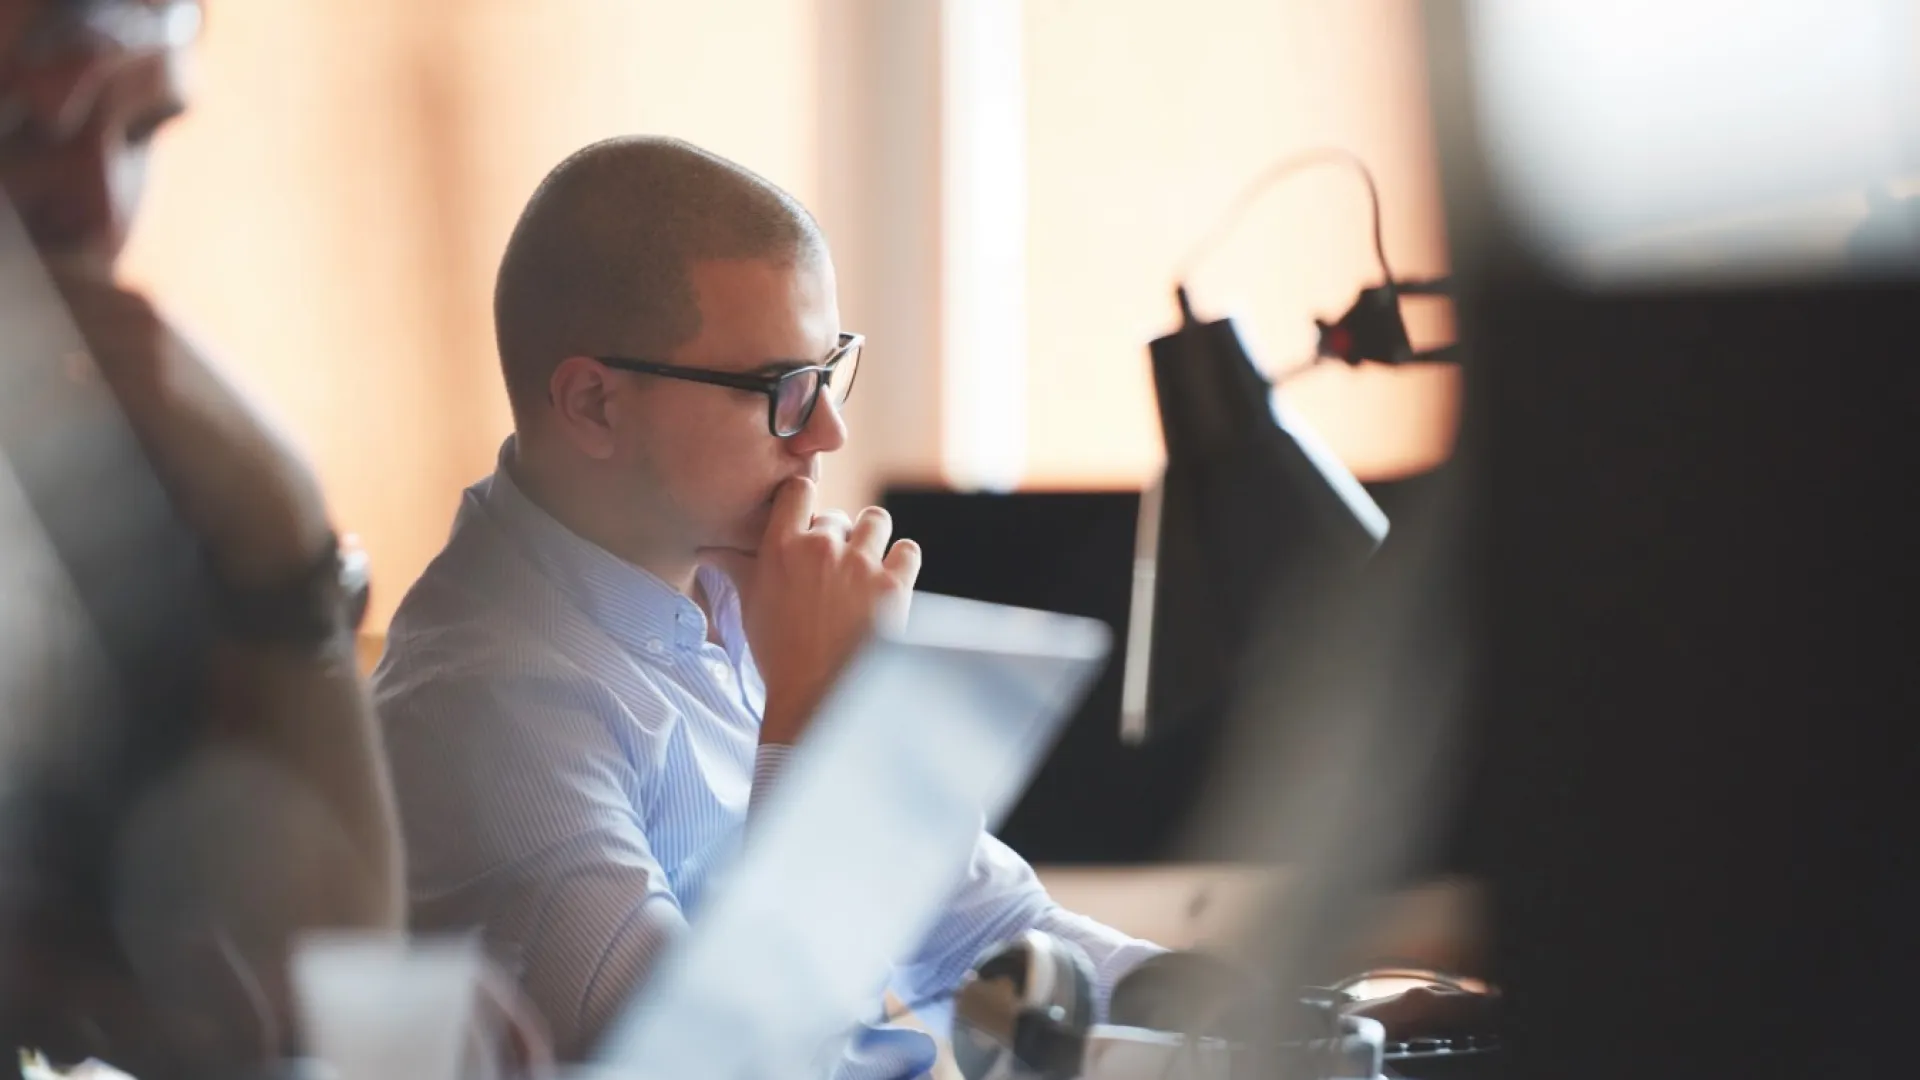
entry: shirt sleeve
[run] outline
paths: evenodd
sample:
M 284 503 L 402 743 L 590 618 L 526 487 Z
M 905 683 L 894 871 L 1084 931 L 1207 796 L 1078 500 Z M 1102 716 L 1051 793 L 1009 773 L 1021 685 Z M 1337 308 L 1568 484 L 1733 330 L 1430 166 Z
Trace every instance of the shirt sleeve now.
M 1122 933 L 1097 921 L 1055 905 L 1046 910 L 1035 923 L 1035 928 L 1078 945 L 1087 953 L 1094 965 L 1097 1014 L 1101 1023 L 1106 1020 L 1113 989 L 1124 976 L 1145 959 L 1166 951 L 1163 947 Z
M 439 679 L 379 702 L 394 772 L 408 854 L 409 895 L 416 931 L 461 931 L 481 926 L 496 961 L 513 973 L 549 1028 L 561 1060 L 581 1060 L 644 978 L 662 949 L 686 930 L 686 920 L 634 808 L 644 804 L 647 779 L 634 767 L 650 725 L 587 681 L 554 674 L 488 674 Z
M 899 971 L 895 987 L 910 1003 L 939 1001 L 952 991 L 983 952 L 1030 929 L 1038 929 L 1079 945 L 1093 962 L 1098 1015 L 1103 1022 L 1113 987 L 1134 965 L 1164 949 L 1063 909 L 1053 902 L 1025 860 L 996 838 L 982 832 L 965 877 L 943 915 L 912 960 Z

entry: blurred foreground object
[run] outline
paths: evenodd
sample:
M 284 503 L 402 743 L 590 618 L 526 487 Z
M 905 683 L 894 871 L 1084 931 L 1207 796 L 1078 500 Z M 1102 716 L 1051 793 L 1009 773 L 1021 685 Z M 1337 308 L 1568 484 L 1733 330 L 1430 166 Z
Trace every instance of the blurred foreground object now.
M 306 1034 L 305 1059 L 318 1072 L 349 1080 L 514 1080 L 551 1074 L 552 1062 L 543 1027 L 513 985 L 486 958 L 476 937 L 403 940 L 391 936 L 330 932 L 304 936 L 293 961 L 302 1027 Z
M 235 1074 L 285 1054 L 298 1043 L 285 967 L 292 934 L 312 926 L 399 928 L 398 849 L 383 763 L 352 664 L 346 625 L 354 604 L 312 471 L 150 303 L 115 280 L 115 265 L 140 200 L 150 137 L 185 105 L 181 65 L 199 22 L 195 3 L 8 1 L 0 2 L 0 491 L 0 700 L 0 1041 L 44 1050 L 60 1064 L 94 1056 L 146 1079 Z
M 398 925 L 396 854 L 385 779 L 345 636 L 352 605 L 311 478 L 244 405 L 134 297 L 85 278 L 46 278 L 9 214 L 0 224 L 0 275 L 8 337 L 0 365 L 0 467 L 5 470 L 7 572 L 21 587 L 7 590 L 0 654 L 8 711 L 4 780 L 5 1006 L 10 1038 L 60 1054 L 97 1056 L 151 1078 L 276 1053 L 292 1034 L 282 971 L 287 935 L 303 925 Z M 61 298 L 75 298 L 76 331 Z
M 1913 254 L 1860 266 L 1841 257 L 1869 205 L 1863 191 L 1919 172 L 1916 6 L 1903 2 L 1675 4 L 1454 1 L 1428 4 L 1429 53 L 1467 373 L 1460 455 L 1473 484 L 1477 660 L 1467 821 L 1489 879 L 1509 1069 L 1517 1077 L 1865 1076 L 1904 1069 L 1916 1002 L 1909 970 L 1920 891 L 1910 852 L 1920 804 L 1920 742 L 1914 736 L 1920 520 L 1909 505 L 1920 466 L 1920 357 L 1913 346 L 1920 291 Z
M 1787 0 L 1697 0 L 1680 6 L 1641 0 L 1587 6 L 1570 0 L 1448 0 L 1433 11 L 1462 25 L 1452 41 L 1430 41 L 1433 74 L 1448 81 L 1450 99 L 1436 103 L 1436 133 L 1456 149 L 1472 138 L 1474 183 L 1484 194 L 1484 206 L 1449 205 L 1454 240 L 1508 244 L 1567 283 L 1611 287 L 1783 283 L 1849 270 L 1904 276 L 1920 266 L 1912 221 L 1876 213 L 1875 241 L 1849 249 L 1847 236 L 1879 204 L 1920 192 L 1920 10 L 1904 0 L 1838 0 L 1814 5 Z M 1498 232 L 1481 238 L 1481 224 Z

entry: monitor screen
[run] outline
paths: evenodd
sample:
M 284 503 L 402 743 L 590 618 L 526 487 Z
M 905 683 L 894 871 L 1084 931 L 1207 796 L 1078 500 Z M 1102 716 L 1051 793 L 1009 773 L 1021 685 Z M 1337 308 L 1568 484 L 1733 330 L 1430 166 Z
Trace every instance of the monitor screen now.
M 1247 856 L 1224 836 L 1188 836 L 1188 826 L 1222 741 L 1225 702 L 1139 744 L 1121 738 L 1123 688 L 1130 659 L 1117 646 L 1129 637 L 1140 493 L 1128 491 L 1066 491 L 995 494 L 901 487 L 886 492 L 882 503 L 894 517 L 897 534 L 914 538 L 927 553 L 919 585 L 927 591 L 1086 616 L 1103 621 L 1112 629 L 1117 650 L 998 834 L 1035 864 L 1136 865 L 1178 860 L 1235 862 Z M 1434 485 L 1438 472 L 1367 485 L 1366 491 L 1389 517 Z

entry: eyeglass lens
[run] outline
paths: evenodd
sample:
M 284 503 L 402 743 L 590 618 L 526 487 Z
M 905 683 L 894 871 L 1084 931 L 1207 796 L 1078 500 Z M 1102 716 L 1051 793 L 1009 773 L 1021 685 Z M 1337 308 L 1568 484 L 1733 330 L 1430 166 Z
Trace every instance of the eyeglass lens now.
M 814 368 L 783 379 L 777 390 L 774 406 L 774 426 L 777 436 L 786 437 L 799 433 L 808 423 L 820 397 L 822 372 Z M 826 390 L 835 407 L 844 404 L 850 392 L 859 357 L 859 349 L 854 349 L 843 355 L 834 366 Z

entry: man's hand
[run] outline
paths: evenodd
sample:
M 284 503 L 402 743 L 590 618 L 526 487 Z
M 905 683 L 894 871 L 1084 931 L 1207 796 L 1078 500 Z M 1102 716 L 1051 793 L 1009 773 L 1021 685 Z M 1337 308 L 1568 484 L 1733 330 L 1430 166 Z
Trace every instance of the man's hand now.
M 94 361 L 130 423 L 185 524 L 202 539 L 217 571 L 231 586 L 244 587 L 276 584 L 312 565 L 327 543 L 329 527 L 318 483 L 307 465 L 258 418 L 192 345 L 166 322 L 145 298 L 116 284 L 104 267 L 81 261 L 56 261 L 49 268 Z
M 757 556 L 723 552 L 715 558 L 741 591 L 746 634 L 768 691 L 761 742 L 785 744 L 797 741 L 838 674 L 872 632 L 877 620 L 902 619 L 921 564 L 921 550 L 909 539 L 888 546 L 893 524 L 884 510 L 869 506 L 854 521 L 838 511 L 814 512 L 815 484 L 795 477 L 778 490 Z

